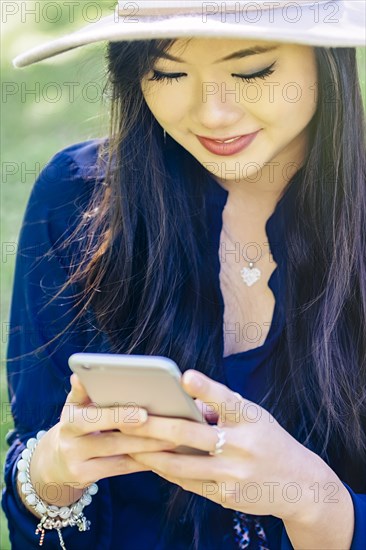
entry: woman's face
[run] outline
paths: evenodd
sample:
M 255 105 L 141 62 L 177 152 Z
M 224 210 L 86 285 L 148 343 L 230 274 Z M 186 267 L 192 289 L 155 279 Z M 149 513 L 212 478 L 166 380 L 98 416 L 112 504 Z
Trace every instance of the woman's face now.
M 307 150 L 307 134 L 306 129 L 316 110 L 317 98 L 317 73 L 314 49 L 308 46 L 251 40 L 193 38 L 187 44 L 184 38 L 176 41 L 168 50 L 169 54 L 180 58 L 182 62 L 161 58 L 156 61 L 153 70 L 145 75 L 141 83 L 142 92 L 147 104 L 157 121 L 168 134 L 188 151 L 218 179 L 239 181 L 253 178 L 265 165 L 284 168 L 287 163 L 294 163 L 300 168 Z M 260 131 L 251 143 L 238 152 L 227 156 L 207 150 L 197 136 L 221 140 L 253 133 Z M 250 55 L 219 62 L 223 58 L 245 48 Z M 167 79 L 155 80 L 162 73 L 174 76 Z M 252 52 L 259 47 L 271 49 L 258 53 Z

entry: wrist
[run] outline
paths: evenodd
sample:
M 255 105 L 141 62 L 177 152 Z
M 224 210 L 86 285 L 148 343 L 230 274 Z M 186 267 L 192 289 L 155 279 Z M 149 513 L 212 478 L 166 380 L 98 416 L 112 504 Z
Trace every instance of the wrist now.
M 314 460 L 314 476 L 310 481 L 310 486 L 315 487 L 318 492 L 310 491 L 312 495 L 297 513 L 287 517 L 283 520 L 285 529 L 293 548 L 326 549 L 351 548 L 354 532 L 355 515 L 352 498 L 348 490 L 335 473 L 321 458 L 316 455 L 318 460 Z
M 324 512 L 324 504 L 338 502 L 340 498 L 344 498 L 344 489 L 348 492 L 336 474 L 320 456 L 306 448 L 302 467 L 298 469 L 301 472 L 299 482 L 301 489 L 301 497 L 299 501 L 289 506 L 287 512 L 282 518 L 285 525 L 300 525 L 304 527 L 316 524 L 320 517 Z
M 56 426 L 54 426 L 40 439 L 33 453 L 29 468 L 30 478 L 33 486 L 38 494 L 47 505 L 68 506 L 80 499 L 86 487 L 81 487 L 79 483 L 72 483 L 65 481 L 66 475 L 62 474 L 63 470 L 61 466 L 58 462 L 56 456 L 52 455 L 52 450 L 57 448 L 57 443 L 53 438 L 55 432 Z
M 41 439 L 47 432 L 42 430 L 37 433 L 36 438 L 30 438 L 26 444 L 26 448 L 22 451 L 20 459 L 17 461 L 16 466 L 18 470 L 17 479 L 20 484 L 20 494 L 24 493 L 26 504 L 34 509 L 35 515 L 41 514 L 35 533 L 40 535 L 39 545 L 42 546 L 45 533 L 45 529 L 57 529 L 61 545 L 64 549 L 64 542 L 60 530 L 62 527 L 78 525 L 79 531 L 85 531 L 90 529 L 90 522 L 85 517 L 83 513 L 83 508 L 91 503 L 92 495 L 96 494 L 98 490 L 98 486 L 94 483 L 87 487 L 78 501 L 69 506 L 63 506 L 51 505 L 43 500 L 33 485 L 30 475 L 30 466 L 33 455 Z

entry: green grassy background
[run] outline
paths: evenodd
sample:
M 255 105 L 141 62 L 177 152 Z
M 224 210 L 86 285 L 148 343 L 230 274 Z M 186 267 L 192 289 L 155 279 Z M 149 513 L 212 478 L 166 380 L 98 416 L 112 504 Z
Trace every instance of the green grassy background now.
M 56 24 L 43 21 L 35 24 L 34 17 L 24 16 L 20 9 L 17 15 L 10 17 L 3 27 L 1 41 L 3 57 L 1 63 L 2 94 L 1 113 L 2 124 L 1 139 L 2 177 L 1 182 L 1 244 L 2 248 L 1 271 L 1 337 L 0 398 L 3 406 L 8 402 L 4 363 L 6 351 L 6 334 L 14 268 L 15 255 L 6 253 L 16 244 L 26 204 L 37 173 L 57 151 L 74 143 L 107 135 L 108 125 L 108 112 L 100 94 L 105 80 L 104 47 L 97 45 L 67 53 L 51 62 L 45 62 L 23 69 L 14 69 L 10 60 L 24 50 L 66 29 L 77 28 L 86 21 L 80 7 L 75 13 L 75 21 L 70 25 L 66 11 Z M 2 416 L 0 439 L 0 460 L 3 468 L 7 446 L 4 439 L 7 432 L 12 426 L 11 422 Z M 366 53 L 364 49 L 358 51 L 362 88 L 366 106 Z M 1 509 L 0 514 L 0 550 L 9 550 L 6 521 Z M 111 13 L 115 2 L 99 2 L 105 16 Z M 75 93 L 73 98 L 69 93 L 70 83 L 75 83 Z M 97 15 L 91 8 L 86 17 L 92 18 Z M 50 86 L 50 81 L 58 84 L 57 88 Z M 35 2 L 26 2 L 29 9 Z M 8 174 L 11 168 L 14 174 Z M 50 11 L 49 18 L 54 17 Z
M 106 135 L 108 130 L 106 102 L 101 100 L 102 88 L 105 81 L 104 45 L 92 45 L 85 48 L 66 53 L 50 62 L 44 62 L 22 69 L 14 69 L 11 62 L 14 57 L 28 48 L 72 28 L 77 28 L 87 23 L 80 8 L 75 10 L 75 21 L 70 25 L 68 12 L 64 11 L 60 20 L 55 25 L 41 19 L 36 25 L 34 16 L 23 16 L 21 9 L 3 25 L 1 36 L 2 55 L 1 66 L 2 93 L 1 112 L 2 125 L 1 130 L 1 212 L 0 221 L 2 256 L 1 261 L 1 337 L 0 396 L 3 412 L 8 401 L 5 373 L 6 336 L 14 268 L 15 255 L 7 253 L 17 242 L 23 215 L 30 192 L 37 174 L 52 156 L 61 149 L 74 143 Z M 2 414 L 0 430 L 0 458 L 2 469 L 8 447 L 4 438 L 12 423 Z M 0 509 L 0 550 L 10 550 L 6 518 Z M 106 16 L 112 13 L 111 8 L 116 2 L 109 1 L 100 3 Z M 91 19 L 99 15 L 90 8 L 87 18 Z M 28 1 L 19 3 L 31 8 L 37 3 Z M 48 19 L 55 17 L 50 9 Z M 75 92 L 73 97 L 69 91 L 73 86 Z M 1 490 L 3 487 L 3 478 L 1 474 Z M 52 87 L 51 82 L 58 84 Z

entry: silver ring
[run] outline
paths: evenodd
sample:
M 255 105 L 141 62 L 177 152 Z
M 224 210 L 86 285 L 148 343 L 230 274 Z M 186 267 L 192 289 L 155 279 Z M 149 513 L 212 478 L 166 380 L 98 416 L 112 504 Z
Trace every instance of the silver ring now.
M 218 439 L 216 443 L 215 450 L 213 451 L 209 451 L 209 455 L 214 456 L 223 452 L 222 446 L 223 447 L 224 446 L 226 439 L 226 435 L 225 431 L 221 429 L 218 426 L 214 425 L 212 427 L 216 430 L 218 435 Z

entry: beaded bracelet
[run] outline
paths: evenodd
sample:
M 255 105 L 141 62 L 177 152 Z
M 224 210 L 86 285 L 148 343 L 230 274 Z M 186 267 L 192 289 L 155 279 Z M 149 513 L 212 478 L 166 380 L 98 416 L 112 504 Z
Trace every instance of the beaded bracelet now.
M 78 525 L 79 531 L 85 531 L 90 529 L 90 521 L 86 519 L 82 511 L 84 507 L 90 504 L 92 500 L 92 496 L 98 492 L 98 485 L 94 483 L 87 487 L 78 501 L 72 504 L 70 507 L 66 506 L 59 507 L 45 503 L 39 496 L 33 486 L 30 477 L 30 461 L 36 447 L 40 440 L 47 431 L 42 430 L 37 433 L 36 438 L 31 438 L 26 442 L 26 447 L 22 452 L 21 457 L 17 463 L 18 473 L 17 477 L 21 485 L 21 490 L 25 497 L 26 502 L 39 513 L 43 514 L 36 528 L 35 534 L 40 534 L 39 546 L 42 546 L 45 534 L 45 529 L 56 529 L 59 537 L 61 548 L 66 550 L 65 544 L 60 530 L 62 527 Z

